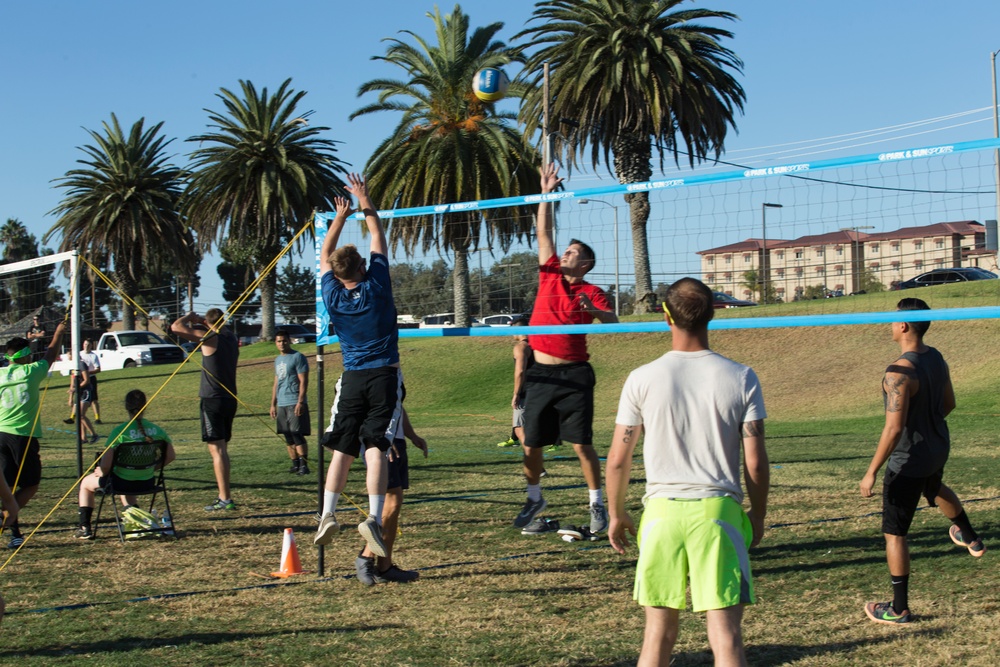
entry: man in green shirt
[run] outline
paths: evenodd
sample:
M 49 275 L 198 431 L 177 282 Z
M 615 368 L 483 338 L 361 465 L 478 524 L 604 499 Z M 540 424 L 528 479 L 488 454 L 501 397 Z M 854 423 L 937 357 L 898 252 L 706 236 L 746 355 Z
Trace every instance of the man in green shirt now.
M 17 506 L 8 510 L 15 514 L 27 504 L 37 491 L 41 476 L 38 436 L 41 430 L 38 420 L 40 405 L 39 388 L 58 352 L 65 323 L 59 323 L 43 358 L 33 363 L 30 342 L 21 336 L 7 341 L 5 357 L 9 365 L 0 370 L 0 465 L 6 485 L 13 491 Z M 24 541 L 16 518 L 7 521 L 12 535 L 7 548 L 17 549 Z

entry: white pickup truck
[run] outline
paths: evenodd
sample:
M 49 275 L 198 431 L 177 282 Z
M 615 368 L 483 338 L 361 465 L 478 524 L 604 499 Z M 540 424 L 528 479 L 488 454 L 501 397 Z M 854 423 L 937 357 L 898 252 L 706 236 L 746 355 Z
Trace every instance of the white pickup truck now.
M 102 371 L 107 370 L 159 364 L 181 363 L 187 355 L 182 348 L 175 344 L 166 341 L 154 333 L 148 331 L 134 330 L 126 331 L 107 332 L 101 336 L 95 351 L 99 358 Z

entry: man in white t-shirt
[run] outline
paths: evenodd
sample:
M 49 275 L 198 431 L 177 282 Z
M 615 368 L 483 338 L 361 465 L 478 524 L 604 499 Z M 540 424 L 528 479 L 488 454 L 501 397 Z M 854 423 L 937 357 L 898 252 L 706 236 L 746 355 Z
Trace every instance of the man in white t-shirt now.
M 92 443 L 96 442 L 99 438 L 93 425 L 87 416 L 88 409 L 93 405 L 96 423 L 100 423 L 98 404 L 98 390 L 96 374 L 100 372 L 100 360 L 98 356 L 93 350 L 93 342 L 86 338 L 83 342 L 83 348 L 79 354 L 78 371 L 73 373 L 73 379 L 68 390 L 68 404 L 71 408 L 71 414 L 63 423 L 71 424 L 75 421 L 76 413 L 76 403 L 74 396 L 76 392 L 80 391 L 81 421 L 81 440 L 88 441 Z
M 620 399 L 613 443 L 607 459 L 607 487 L 610 506 L 609 537 L 614 548 L 624 555 L 629 534 L 636 536 L 635 527 L 624 506 L 634 450 L 641 433 L 645 432 L 643 454 L 647 483 L 638 542 L 640 548 L 633 598 L 645 608 L 646 623 L 640 664 L 668 664 L 678 631 L 679 610 L 684 608 L 687 584 L 690 579 L 693 611 L 705 611 L 710 645 L 717 665 L 746 665 L 741 629 L 743 605 L 755 602 L 747 549 L 759 543 L 763 532 L 769 484 L 768 460 L 764 444 L 764 402 L 755 371 L 709 350 L 708 325 L 714 314 L 713 293 L 700 281 L 685 277 L 669 287 L 663 310 L 671 331 L 672 351 L 629 374 Z M 741 440 L 750 510 L 745 513 L 741 506 L 744 496 L 740 480 Z

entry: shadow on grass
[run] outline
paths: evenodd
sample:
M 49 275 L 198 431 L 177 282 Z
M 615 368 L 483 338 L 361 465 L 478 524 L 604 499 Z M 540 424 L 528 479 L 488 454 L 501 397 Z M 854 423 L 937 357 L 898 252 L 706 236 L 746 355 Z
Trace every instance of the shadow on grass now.
M 185 646 L 219 645 L 251 639 L 293 637 L 308 634 L 323 635 L 331 633 L 352 633 L 399 629 L 404 627 L 398 624 L 380 624 L 376 625 L 312 628 L 313 629 L 299 628 L 276 632 L 239 632 L 185 633 L 177 636 L 159 637 L 125 637 L 85 643 L 72 643 L 68 645 L 10 651 L 0 650 L 0 658 L 21 658 L 37 656 L 62 657 L 85 654 L 124 654 L 139 650 L 143 651 L 158 648 L 175 648 Z
M 887 635 L 882 637 L 868 637 L 852 641 L 825 643 L 809 645 L 766 644 L 747 646 L 746 653 L 748 663 L 760 667 L 787 665 L 797 660 L 825 655 L 840 655 L 848 653 L 859 647 L 867 647 L 900 641 L 900 636 Z M 911 640 L 917 637 L 927 638 L 944 634 L 942 629 L 928 629 L 906 632 L 906 639 Z M 678 656 L 672 664 L 680 667 L 684 665 L 705 664 L 702 659 L 689 662 Z

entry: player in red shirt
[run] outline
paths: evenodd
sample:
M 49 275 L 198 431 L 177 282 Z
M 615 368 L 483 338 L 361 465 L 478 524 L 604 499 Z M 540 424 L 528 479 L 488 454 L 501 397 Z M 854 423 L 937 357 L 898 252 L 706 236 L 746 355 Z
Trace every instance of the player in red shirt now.
M 588 488 L 591 533 L 606 531 L 608 518 L 602 495 L 600 461 L 592 443 L 593 400 L 595 379 L 587 351 L 586 336 L 581 334 L 529 335 L 535 363 L 525 374 L 524 427 L 524 473 L 527 479 L 527 501 L 513 523 L 527 535 L 552 531 L 556 526 L 538 516 L 547 505 L 541 494 L 539 481 L 543 466 L 542 449 L 560 439 L 573 444 Z M 602 289 L 583 280 L 585 276 L 595 265 L 595 253 L 586 243 L 573 239 L 560 257 L 555 252 L 549 202 L 539 203 L 536 224 L 539 259 L 539 286 L 530 325 L 608 323 L 618 322 L 612 307 Z M 550 164 L 541 171 L 542 194 L 553 192 L 562 181 L 555 166 Z

